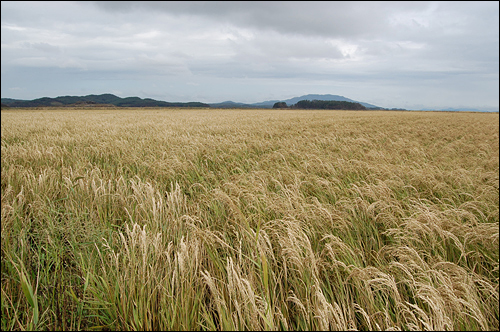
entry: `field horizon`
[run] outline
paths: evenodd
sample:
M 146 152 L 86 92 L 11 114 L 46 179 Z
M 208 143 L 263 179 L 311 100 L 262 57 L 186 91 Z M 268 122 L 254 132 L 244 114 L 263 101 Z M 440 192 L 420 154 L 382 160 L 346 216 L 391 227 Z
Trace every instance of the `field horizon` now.
M 499 330 L 499 113 L 424 111 L 354 111 L 247 109 L 118 109 L 2 109 L 1 144 L 2 330 L 481 330 Z

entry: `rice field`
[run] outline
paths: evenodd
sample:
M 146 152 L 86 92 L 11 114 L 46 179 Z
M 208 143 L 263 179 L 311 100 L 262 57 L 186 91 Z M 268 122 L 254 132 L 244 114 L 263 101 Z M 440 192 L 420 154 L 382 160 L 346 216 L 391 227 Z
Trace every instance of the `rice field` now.
M 499 115 L 483 113 L 347 111 L 171 109 L 133 109 L 27 110 L 1 111 L 1 330 L 422 330 L 499 330 Z

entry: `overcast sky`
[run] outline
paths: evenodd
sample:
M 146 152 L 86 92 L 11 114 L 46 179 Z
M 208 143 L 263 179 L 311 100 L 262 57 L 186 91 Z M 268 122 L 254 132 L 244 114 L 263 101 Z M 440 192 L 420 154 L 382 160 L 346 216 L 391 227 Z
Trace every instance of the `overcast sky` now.
M 224 2 L 114 2 L 43 2 L 1 1 L 1 97 L 18 99 L 111 93 L 121 97 L 135 96 L 174 102 L 200 101 L 209 103 L 229 100 L 250 103 L 268 100 L 282 100 L 307 94 L 334 94 L 383 107 L 424 108 L 469 107 L 492 110 L 499 109 L 499 2 L 460 1 L 456 2 Z

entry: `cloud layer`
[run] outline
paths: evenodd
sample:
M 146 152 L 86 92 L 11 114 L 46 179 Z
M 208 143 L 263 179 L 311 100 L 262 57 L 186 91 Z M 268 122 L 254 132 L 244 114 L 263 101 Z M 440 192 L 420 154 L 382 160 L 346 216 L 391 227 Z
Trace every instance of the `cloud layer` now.
M 74 95 L 111 92 L 121 96 L 149 97 L 170 101 L 219 102 L 225 100 L 255 102 L 272 99 L 284 99 L 308 93 L 332 93 L 385 107 L 477 107 L 498 109 L 499 19 L 499 2 L 193 2 L 99 2 L 2 2 L 2 44 L 1 49 L 2 97 L 29 99 L 45 96 Z

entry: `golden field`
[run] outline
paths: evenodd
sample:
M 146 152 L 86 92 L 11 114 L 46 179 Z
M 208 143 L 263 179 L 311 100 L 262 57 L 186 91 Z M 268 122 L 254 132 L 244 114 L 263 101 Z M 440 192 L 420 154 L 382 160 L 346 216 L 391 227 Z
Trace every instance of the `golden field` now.
M 499 114 L 479 113 L 355 111 L 168 109 L 48 109 L 40 110 L 1 110 L 1 190 L 2 330 L 42 329 L 47 330 L 485 330 L 499 330 Z

